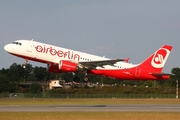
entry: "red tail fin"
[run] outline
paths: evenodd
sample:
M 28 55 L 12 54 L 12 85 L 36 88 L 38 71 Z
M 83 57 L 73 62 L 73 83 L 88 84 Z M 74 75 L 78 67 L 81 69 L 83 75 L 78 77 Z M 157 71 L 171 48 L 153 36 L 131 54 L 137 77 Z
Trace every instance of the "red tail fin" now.
M 143 62 L 139 65 L 142 67 L 145 67 L 152 71 L 161 72 L 163 68 L 170 53 L 172 49 L 172 46 L 166 45 L 163 46 L 159 49 L 153 54 Z

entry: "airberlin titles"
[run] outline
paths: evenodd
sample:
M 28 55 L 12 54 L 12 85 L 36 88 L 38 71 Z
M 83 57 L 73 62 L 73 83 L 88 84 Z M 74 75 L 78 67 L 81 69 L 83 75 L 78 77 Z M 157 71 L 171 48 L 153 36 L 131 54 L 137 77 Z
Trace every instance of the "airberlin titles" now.
M 35 48 L 37 52 L 48 54 L 48 53 L 52 55 L 53 56 L 63 57 L 66 58 L 79 61 L 80 60 L 80 56 L 78 54 L 74 54 L 73 51 L 67 50 L 69 51 L 59 50 L 56 49 L 51 46 L 50 47 L 46 47 L 46 45 L 42 46 L 41 45 L 37 45 Z

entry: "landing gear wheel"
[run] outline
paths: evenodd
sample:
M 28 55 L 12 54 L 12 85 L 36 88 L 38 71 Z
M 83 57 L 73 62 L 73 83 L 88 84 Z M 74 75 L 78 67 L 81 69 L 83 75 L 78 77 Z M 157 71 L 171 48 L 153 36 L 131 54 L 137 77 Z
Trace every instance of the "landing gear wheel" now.
M 80 78 L 78 77 L 74 77 L 73 81 L 75 82 L 79 82 L 80 80 Z
M 24 70 L 26 67 L 26 65 L 23 65 Z
M 88 77 L 84 77 L 84 81 L 87 82 L 88 81 Z

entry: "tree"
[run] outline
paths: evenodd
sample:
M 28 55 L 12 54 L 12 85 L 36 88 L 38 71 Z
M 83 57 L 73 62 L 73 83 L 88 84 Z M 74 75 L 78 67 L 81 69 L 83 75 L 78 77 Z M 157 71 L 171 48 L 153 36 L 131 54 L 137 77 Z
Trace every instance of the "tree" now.
M 37 81 L 46 80 L 48 73 L 49 72 L 45 69 L 47 68 L 39 67 L 36 66 L 33 71 L 33 73 L 34 73 L 37 80 Z
M 170 77 L 172 78 L 168 81 L 171 86 L 175 87 L 176 85 L 176 80 L 179 80 L 179 84 L 180 82 L 180 68 L 176 67 L 177 68 L 173 68 L 171 71 L 172 74 L 175 74 Z
M 27 64 L 25 69 L 24 67 L 23 70 L 23 75 L 22 76 L 26 78 L 28 78 L 28 77 L 32 75 L 33 69 L 32 65 L 31 64 Z M 30 77 L 30 78 L 31 78 L 32 77 Z
M 0 75 L 0 93 L 4 92 L 8 92 L 9 90 L 9 82 L 6 78 L 5 75 L 1 74 Z
M 13 63 L 10 67 L 8 72 L 7 75 L 8 79 L 11 81 L 20 81 L 22 71 L 21 71 L 16 63 Z
M 0 74 L 8 75 L 7 74 L 9 70 L 9 69 L 2 68 L 0 71 Z
M 72 73 L 61 73 L 61 79 L 65 80 L 67 82 L 73 81 L 73 77 L 74 77 Z
M 34 94 L 38 94 L 42 92 L 42 86 L 38 83 L 34 83 L 32 84 L 31 84 L 30 88 L 30 92 Z

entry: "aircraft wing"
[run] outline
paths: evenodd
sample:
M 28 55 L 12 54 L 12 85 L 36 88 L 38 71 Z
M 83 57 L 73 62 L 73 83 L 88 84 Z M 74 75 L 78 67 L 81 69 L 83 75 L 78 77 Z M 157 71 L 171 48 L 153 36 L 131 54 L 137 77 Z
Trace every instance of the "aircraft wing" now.
M 162 76 L 170 76 L 174 74 L 166 73 L 150 73 L 151 75 L 159 77 Z
M 105 65 L 113 65 L 117 62 L 124 61 L 126 61 L 126 59 L 115 59 L 113 60 L 108 60 L 94 61 L 88 61 L 80 62 L 78 63 L 82 65 L 87 69 L 96 69 L 97 66 L 102 67 Z

